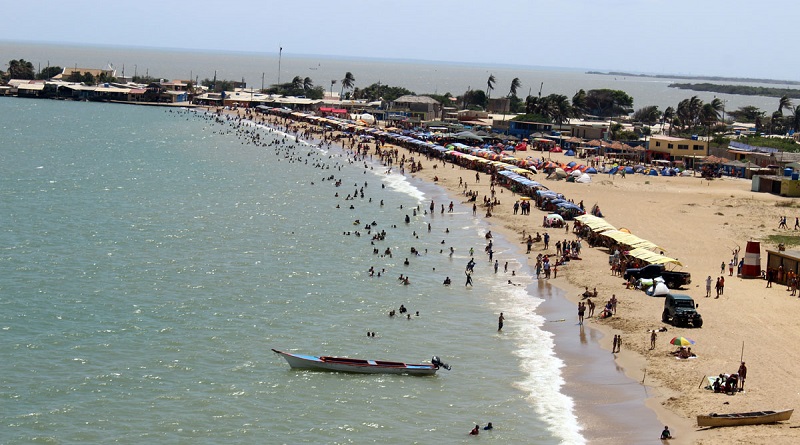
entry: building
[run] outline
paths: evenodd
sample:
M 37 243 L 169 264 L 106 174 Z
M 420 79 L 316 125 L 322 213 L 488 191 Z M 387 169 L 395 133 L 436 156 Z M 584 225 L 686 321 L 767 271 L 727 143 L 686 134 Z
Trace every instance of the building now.
M 442 106 L 439 102 L 432 98 L 427 96 L 423 96 L 405 95 L 398 98 L 391 102 L 389 109 L 390 115 L 403 116 L 411 121 L 418 122 L 423 121 L 438 120 L 442 118 Z
M 60 74 L 53 77 L 54 80 L 68 80 L 72 75 L 76 73 L 82 75 L 88 73 L 92 75 L 95 79 L 99 79 L 102 74 L 107 78 L 111 78 L 115 77 L 116 70 L 112 69 L 105 69 L 83 68 L 74 67 L 70 68 L 65 67 Z
M 509 135 L 512 135 L 521 139 L 526 138 L 530 138 L 534 133 L 549 134 L 553 128 L 553 124 L 540 122 L 532 122 L 511 120 L 509 123 L 509 127 L 507 131 Z
M 650 138 L 648 147 L 647 156 L 649 160 L 664 160 L 674 162 L 684 162 L 685 165 L 690 168 L 694 166 L 695 160 L 699 160 L 709 155 L 709 146 L 708 141 L 696 139 L 690 139 L 659 135 L 655 135 Z

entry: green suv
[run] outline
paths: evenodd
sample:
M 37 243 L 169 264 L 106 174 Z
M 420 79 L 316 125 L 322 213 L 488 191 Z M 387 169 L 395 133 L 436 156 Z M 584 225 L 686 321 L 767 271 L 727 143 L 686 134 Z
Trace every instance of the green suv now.
M 703 326 L 702 316 L 695 310 L 698 306 L 690 296 L 681 294 L 667 294 L 665 297 L 664 309 L 662 315 L 662 322 L 666 323 L 670 323 L 677 326 L 686 325 L 691 325 L 698 328 Z

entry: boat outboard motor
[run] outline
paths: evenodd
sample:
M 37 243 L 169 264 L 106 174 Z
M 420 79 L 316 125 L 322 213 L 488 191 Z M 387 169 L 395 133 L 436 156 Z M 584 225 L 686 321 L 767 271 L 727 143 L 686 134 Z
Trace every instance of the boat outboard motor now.
M 447 364 L 442 362 L 438 356 L 433 356 L 431 360 L 431 363 L 438 368 L 441 367 L 445 369 L 449 370 L 451 369 L 450 365 Z

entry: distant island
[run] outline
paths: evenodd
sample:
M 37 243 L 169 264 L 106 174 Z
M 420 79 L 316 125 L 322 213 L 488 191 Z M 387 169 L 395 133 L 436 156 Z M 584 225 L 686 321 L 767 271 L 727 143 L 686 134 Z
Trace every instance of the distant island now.
M 795 99 L 800 98 L 800 89 L 786 88 L 780 88 L 762 87 L 742 85 L 732 85 L 705 83 L 699 83 L 695 84 L 689 83 L 673 83 L 668 86 L 674 88 L 717 93 L 757 96 L 775 97 L 779 98 L 785 96 Z
M 667 79 L 679 79 L 692 80 L 715 81 L 738 82 L 773 84 L 792 85 L 800 85 L 800 81 L 779 80 L 773 79 L 745 78 L 713 76 L 696 76 L 678 75 L 656 74 L 640 74 L 609 71 L 611 72 L 589 71 L 585 74 L 622 76 L 633 77 L 641 77 Z M 745 94 L 743 93 L 731 93 L 734 94 Z

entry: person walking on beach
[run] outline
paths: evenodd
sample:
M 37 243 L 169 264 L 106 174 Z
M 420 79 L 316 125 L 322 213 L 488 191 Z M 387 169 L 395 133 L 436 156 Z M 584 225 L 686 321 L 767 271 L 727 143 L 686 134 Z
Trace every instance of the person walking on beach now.
M 583 302 L 579 302 L 578 305 L 578 309 L 579 325 L 582 325 L 583 323 L 585 310 L 585 306 Z
M 502 312 L 501 312 L 499 317 L 498 320 L 498 332 L 502 330 L 504 323 L 504 316 Z
M 550 238 L 549 234 L 545 232 L 545 233 L 543 237 L 544 245 L 544 250 L 548 250 L 549 248 L 549 242 Z
M 654 350 L 656 346 L 657 334 L 656 330 L 654 328 L 652 331 L 651 329 L 650 344 L 650 350 Z
M 617 348 L 618 336 L 616 335 L 615 334 L 613 338 L 612 349 L 612 353 L 615 353 Z
M 494 273 L 496 274 L 498 272 L 499 266 L 499 261 L 497 260 L 495 260 L 494 267 Z
M 617 339 L 616 352 L 619 353 L 621 349 L 622 341 L 621 335 L 617 335 Z
M 788 229 L 788 227 L 786 223 L 786 216 L 784 216 L 780 218 L 779 228 Z
M 795 221 L 794 230 L 796 230 L 800 229 L 800 217 L 796 217 Z
M 724 260 L 721 264 L 721 269 L 720 273 L 723 274 L 724 274 L 725 267 L 725 263 Z
M 724 280 L 725 282 L 724 276 L 721 276 L 719 280 L 719 295 L 724 295 Z
M 728 266 L 729 268 L 729 276 L 733 276 L 733 272 L 736 265 L 734 259 L 731 259 Z
M 710 297 L 711 285 L 712 279 L 710 275 L 709 275 L 706 280 L 706 297 Z
M 591 318 L 594 314 L 595 309 L 596 305 L 595 304 L 591 299 L 587 299 L 588 311 L 588 317 Z
M 716 281 L 715 287 L 716 293 L 716 297 L 714 298 L 719 298 L 720 292 L 720 281 L 721 277 L 718 277 Z
M 468 271 L 465 271 L 466 277 L 467 277 L 466 280 L 465 286 L 473 286 L 473 282 L 471 277 L 471 273 L 468 269 Z

